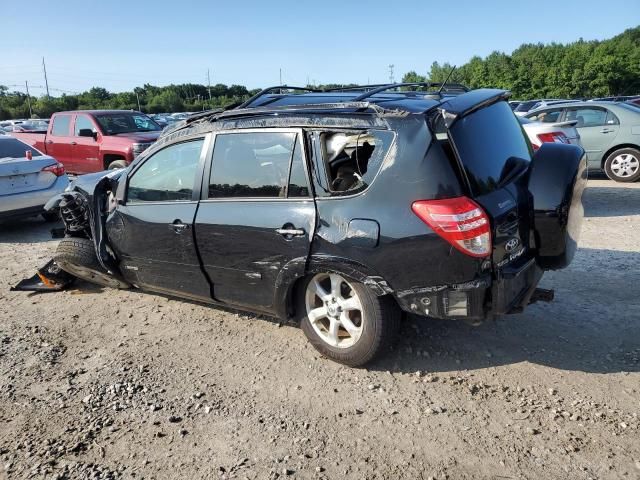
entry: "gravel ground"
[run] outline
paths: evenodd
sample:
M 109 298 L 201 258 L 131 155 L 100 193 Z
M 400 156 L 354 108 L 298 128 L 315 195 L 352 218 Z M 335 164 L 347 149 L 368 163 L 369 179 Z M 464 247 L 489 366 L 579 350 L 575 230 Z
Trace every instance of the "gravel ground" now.
M 9 288 L 47 261 L 55 248 L 46 224 L 37 219 L 0 224 L 0 478 L 221 478 L 494 479 L 640 479 L 640 302 L 637 287 L 640 283 L 640 184 L 622 185 L 601 179 L 590 181 L 585 195 L 586 215 L 578 254 L 568 270 L 546 274 L 540 286 L 556 290 L 556 301 L 474 328 L 461 323 L 411 318 L 403 324 L 400 341 L 395 350 L 366 369 L 349 369 L 319 357 L 296 326 L 280 325 L 273 320 L 132 291 L 114 291 L 80 283 L 74 290 L 50 294 L 10 293 Z

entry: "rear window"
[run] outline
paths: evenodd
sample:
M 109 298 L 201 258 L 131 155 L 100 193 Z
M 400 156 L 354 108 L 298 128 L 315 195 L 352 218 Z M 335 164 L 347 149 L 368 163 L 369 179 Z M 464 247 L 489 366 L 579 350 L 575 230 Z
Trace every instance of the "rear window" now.
M 520 103 L 515 109 L 514 111 L 519 112 L 527 112 L 533 108 L 533 106 L 540 102 L 536 100 L 537 101 L 528 101 Z
M 501 101 L 488 107 L 479 110 L 455 122 L 450 131 L 451 137 L 469 180 L 474 195 L 482 195 L 496 190 L 499 182 L 509 170 L 508 164 L 518 159 L 531 161 L 531 151 L 521 126 L 506 102 Z
M 0 160 L 6 158 L 24 158 L 26 155 L 26 151 L 30 150 L 33 156 L 39 156 L 43 154 L 34 148 L 14 138 L 0 138 Z

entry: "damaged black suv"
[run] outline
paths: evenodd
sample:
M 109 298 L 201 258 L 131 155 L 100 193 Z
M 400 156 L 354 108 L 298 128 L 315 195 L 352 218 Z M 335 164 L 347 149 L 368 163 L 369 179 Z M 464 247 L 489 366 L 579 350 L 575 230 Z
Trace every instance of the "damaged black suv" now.
M 265 90 L 237 108 L 197 115 L 169 131 L 125 169 L 79 177 L 68 192 L 50 202 L 49 209 L 59 209 L 66 227 L 54 260 L 59 267 L 74 276 L 116 288 L 134 288 L 298 320 L 311 343 L 326 356 L 353 367 L 368 362 L 393 340 L 403 312 L 424 316 L 476 322 L 519 311 L 537 299 L 549 300 L 550 293 L 536 288 L 544 270 L 565 268 L 573 257 L 582 220 L 581 196 L 586 183 L 586 158 L 580 146 L 545 143 L 535 154 L 508 104 L 508 91 L 481 89 L 452 95 L 424 84 L 397 84 L 327 91 L 279 87 Z

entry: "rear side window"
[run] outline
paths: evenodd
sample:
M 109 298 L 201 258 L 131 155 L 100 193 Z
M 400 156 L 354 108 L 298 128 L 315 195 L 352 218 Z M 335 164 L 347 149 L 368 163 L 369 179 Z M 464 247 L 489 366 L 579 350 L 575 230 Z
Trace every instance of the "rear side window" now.
M 328 184 L 325 192 L 319 192 L 320 195 L 327 196 L 351 195 L 362 191 L 371 184 L 379 171 L 386 156 L 393 142 L 394 136 L 393 132 L 380 130 L 370 130 L 368 131 L 353 131 L 323 132 L 320 136 L 320 140 Z
M 178 201 L 188 201 L 192 200 L 193 191 L 198 164 L 204 140 L 195 140 L 171 145 L 157 152 L 148 158 L 135 172 L 129 180 L 127 196 L 127 203 Z
M 55 136 L 69 136 L 69 129 L 70 125 L 71 117 L 70 115 L 56 115 L 53 120 L 53 125 L 52 129 L 51 134 Z
M 8 137 L 6 138 L 0 138 L 0 160 L 7 158 L 24 158 L 26 155 L 26 151 L 31 151 L 33 156 L 38 156 L 43 155 L 38 151 L 32 147 L 15 138 Z
M 209 198 L 271 198 L 308 197 L 310 192 L 304 164 L 301 136 L 294 132 L 249 132 L 247 133 L 224 133 L 216 136 L 209 186 Z
M 497 189 L 499 183 L 509 171 L 512 163 L 519 160 L 530 161 L 531 157 L 530 149 L 521 126 L 506 102 L 501 101 L 470 114 L 462 118 L 453 124 L 450 130 L 450 135 L 468 178 L 472 191 L 476 196 L 489 193 Z

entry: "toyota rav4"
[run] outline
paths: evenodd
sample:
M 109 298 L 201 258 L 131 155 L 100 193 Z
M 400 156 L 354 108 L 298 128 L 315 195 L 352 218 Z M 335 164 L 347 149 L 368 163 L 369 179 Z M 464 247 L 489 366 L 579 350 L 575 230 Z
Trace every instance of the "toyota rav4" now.
M 414 90 L 428 85 L 398 84 L 371 88 L 324 91 L 279 87 L 265 90 L 237 108 L 198 115 L 170 129 L 126 169 L 78 177 L 70 191 L 51 201 L 48 208 L 60 210 L 66 229 L 52 264 L 76 277 L 118 288 L 135 288 L 212 304 L 260 312 L 296 321 L 315 348 L 331 359 L 356 367 L 371 360 L 393 341 L 403 312 L 425 317 L 477 322 L 518 311 L 537 300 L 550 300 L 551 292 L 536 288 L 544 271 L 567 267 L 575 252 L 582 219 L 581 195 L 586 184 L 586 159 L 580 146 L 545 143 L 534 153 L 508 103 L 508 91 L 481 89 L 455 95 Z

